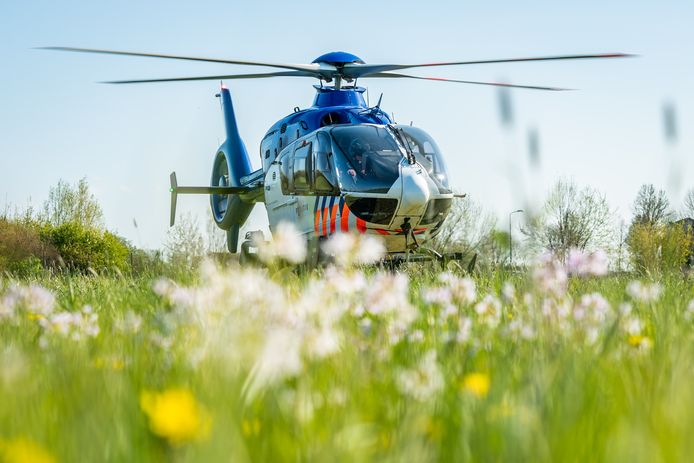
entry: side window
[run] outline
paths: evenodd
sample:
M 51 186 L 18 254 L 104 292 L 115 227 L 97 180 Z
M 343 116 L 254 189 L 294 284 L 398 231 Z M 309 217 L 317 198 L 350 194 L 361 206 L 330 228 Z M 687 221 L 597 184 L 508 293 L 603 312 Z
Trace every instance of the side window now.
M 318 134 L 317 143 L 314 147 L 314 190 L 316 194 L 325 195 L 336 195 L 339 191 L 337 187 L 337 181 L 335 177 L 335 172 L 332 157 L 331 146 L 331 142 L 326 133 L 322 132 Z
M 311 176 L 312 144 L 309 142 L 297 148 L 294 153 L 293 162 L 293 189 L 298 193 L 305 193 L 311 190 Z
M 290 187 L 293 183 L 291 178 L 293 171 L 291 164 L 291 151 L 287 150 L 280 156 L 279 161 L 281 188 L 283 195 L 291 194 Z

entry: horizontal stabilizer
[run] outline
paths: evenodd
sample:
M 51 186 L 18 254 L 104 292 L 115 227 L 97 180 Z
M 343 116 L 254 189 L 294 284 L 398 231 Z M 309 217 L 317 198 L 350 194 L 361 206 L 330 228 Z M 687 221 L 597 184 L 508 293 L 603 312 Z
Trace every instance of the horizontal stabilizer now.
M 256 197 L 257 189 L 262 188 L 262 184 L 251 184 L 237 187 L 229 186 L 178 186 L 177 181 L 176 172 L 171 172 L 170 177 L 171 207 L 170 216 L 170 226 L 173 226 L 175 222 L 177 199 L 177 194 L 203 194 L 212 195 L 210 194 L 225 195 L 236 194 L 243 195 L 254 194 Z

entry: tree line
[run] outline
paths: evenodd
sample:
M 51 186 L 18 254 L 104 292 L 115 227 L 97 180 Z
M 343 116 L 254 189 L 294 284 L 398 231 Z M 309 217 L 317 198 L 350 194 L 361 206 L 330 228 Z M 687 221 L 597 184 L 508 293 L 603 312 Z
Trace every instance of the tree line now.
M 572 248 L 587 251 L 603 250 L 610 255 L 614 270 L 629 270 L 647 273 L 672 271 L 690 267 L 694 262 L 694 189 L 689 190 L 680 213 L 673 210 L 665 191 L 650 184 L 640 186 L 633 202 L 631 221 L 627 224 L 616 223 L 616 210 L 611 209 L 605 195 L 590 187 L 579 188 L 573 181 L 560 180 L 552 187 L 539 211 L 526 210 L 520 238 L 513 248 L 522 251 L 528 261 L 537 254 L 547 252 L 563 260 Z M 483 265 L 494 266 L 508 265 L 509 247 L 512 237 L 508 232 L 497 229 L 497 222 L 494 216 L 485 212 L 480 204 L 470 197 L 454 203 L 448 218 L 434 242 L 434 247 L 440 251 L 457 251 L 470 258 L 474 255 Z

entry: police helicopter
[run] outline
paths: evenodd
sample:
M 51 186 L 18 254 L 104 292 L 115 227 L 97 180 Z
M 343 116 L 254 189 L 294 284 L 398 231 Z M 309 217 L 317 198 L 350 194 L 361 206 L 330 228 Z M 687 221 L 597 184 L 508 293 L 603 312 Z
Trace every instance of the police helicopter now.
M 226 137 L 214 156 L 210 186 L 178 186 L 175 172 L 170 174 L 171 197 L 170 226 L 174 224 L 178 194 L 209 194 L 212 214 L 217 226 L 226 231 L 228 251 L 237 253 L 240 228 L 246 221 L 256 202 L 265 202 L 271 233 L 281 221 L 293 222 L 308 244 L 310 264 L 321 259 L 321 241 L 336 233 L 351 232 L 381 236 L 390 257 L 407 254 L 435 236 L 441 229 L 455 195 L 451 189 L 443 155 L 433 138 L 420 128 L 397 124 L 381 107 L 381 98 L 375 106 L 368 106 L 364 97 L 365 88 L 357 86 L 357 80 L 364 78 L 384 78 L 413 79 L 549 91 L 566 90 L 560 88 L 418 76 L 398 72 L 407 69 L 497 63 L 616 58 L 631 56 L 621 53 L 574 55 L 412 64 L 368 64 L 355 55 L 344 52 L 331 52 L 320 56 L 308 64 L 289 64 L 65 47 L 47 47 L 52 50 L 208 62 L 274 68 L 275 72 L 153 79 L 111 81 L 105 83 L 124 84 L 213 80 L 255 79 L 277 77 L 309 77 L 319 80 L 312 106 L 306 109 L 294 108 L 294 112 L 273 124 L 260 142 L 260 169 L 253 171 L 247 150 L 238 130 L 230 90 L 223 83 L 217 97 L 221 99 Z M 248 233 L 242 247 L 242 258 L 254 250 Z

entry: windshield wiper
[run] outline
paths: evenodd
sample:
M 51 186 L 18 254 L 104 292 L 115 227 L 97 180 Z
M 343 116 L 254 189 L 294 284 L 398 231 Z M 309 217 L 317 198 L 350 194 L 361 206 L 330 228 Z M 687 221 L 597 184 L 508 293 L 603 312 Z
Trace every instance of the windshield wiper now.
M 393 124 L 388 124 L 387 126 L 394 134 L 396 138 L 404 148 L 406 153 L 406 157 L 409 164 L 413 166 L 416 162 L 415 154 L 413 153 L 409 144 L 406 139 L 403 129 L 395 127 Z

